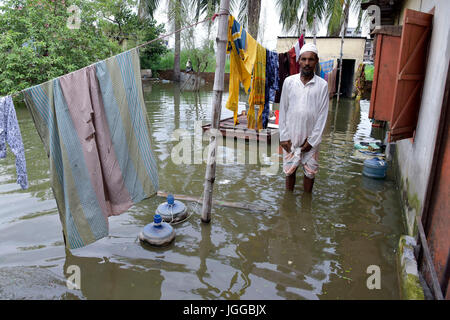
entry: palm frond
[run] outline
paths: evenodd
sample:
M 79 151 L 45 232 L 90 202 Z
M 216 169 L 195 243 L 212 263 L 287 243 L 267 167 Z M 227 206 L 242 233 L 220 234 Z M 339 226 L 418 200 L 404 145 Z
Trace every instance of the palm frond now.
M 248 1 L 246 0 L 240 0 L 239 4 L 238 19 L 238 20 L 243 27 L 247 29 L 248 29 Z
M 152 19 L 154 18 L 154 14 L 159 6 L 160 2 L 160 0 L 139 0 L 139 4 L 138 5 L 140 10 L 144 11 L 143 12 L 144 17 L 148 17 L 149 15 Z
M 299 16 L 299 12 L 302 7 L 302 0 L 276 0 L 276 6 L 279 10 L 280 14 L 280 18 L 279 21 L 282 25 L 284 31 L 289 32 L 294 28 L 298 29 L 300 19 Z

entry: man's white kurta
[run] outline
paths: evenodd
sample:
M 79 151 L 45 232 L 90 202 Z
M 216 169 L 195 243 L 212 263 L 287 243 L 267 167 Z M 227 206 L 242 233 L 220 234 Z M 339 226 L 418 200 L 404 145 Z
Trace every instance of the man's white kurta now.
M 316 75 L 305 85 L 303 83 L 300 78 L 300 74 L 295 74 L 286 78 L 283 85 L 280 103 L 280 116 L 279 121 L 280 141 L 286 141 L 291 140 L 293 149 L 301 146 L 306 139 L 312 147 L 310 151 L 302 155 L 302 163 L 305 164 L 318 150 L 322 138 L 322 134 L 326 124 L 329 104 L 328 85 L 326 81 Z

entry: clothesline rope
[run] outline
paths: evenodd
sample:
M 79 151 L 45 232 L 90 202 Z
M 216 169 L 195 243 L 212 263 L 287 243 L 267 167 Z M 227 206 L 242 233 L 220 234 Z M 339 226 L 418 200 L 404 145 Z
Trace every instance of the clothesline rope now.
M 111 58 L 112 58 L 125 52 L 140 48 L 148 45 L 159 40 L 166 38 L 172 35 L 193 27 L 208 21 L 211 20 L 214 22 L 216 17 L 224 15 L 228 15 L 230 14 L 229 10 L 221 8 L 220 7 L 219 13 L 216 13 L 209 17 L 203 20 L 181 28 L 170 33 L 161 36 L 157 38 L 144 43 L 115 55 L 105 59 L 104 60 Z M 23 89 L 23 90 L 13 93 L 10 95 L 13 99 L 23 93 L 26 89 Z

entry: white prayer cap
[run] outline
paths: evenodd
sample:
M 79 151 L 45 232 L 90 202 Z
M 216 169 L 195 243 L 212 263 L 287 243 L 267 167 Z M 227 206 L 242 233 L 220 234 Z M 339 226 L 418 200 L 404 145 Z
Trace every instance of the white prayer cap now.
M 316 45 L 315 45 L 312 43 L 307 43 L 303 45 L 300 51 L 299 55 L 300 57 L 303 53 L 308 51 L 313 52 L 318 56 L 318 51 Z

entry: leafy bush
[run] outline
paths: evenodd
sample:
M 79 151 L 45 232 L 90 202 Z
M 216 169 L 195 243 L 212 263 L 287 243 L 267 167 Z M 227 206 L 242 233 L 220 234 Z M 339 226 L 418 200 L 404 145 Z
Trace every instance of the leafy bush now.
M 112 56 L 137 45 L 158 37 L 164 30 L 162 25 L 157 26 L 155 21 L 148 19 L 141 20 L 132 9 L 136 2 L 132 0 L 6 0 L 0 3 L 0 96 L 27 88 L 79 69 Z M 141 48 L 141 67 L 153 69 L 159 63 L 159 59 L 167 50 L 161 42 L 155 42 L 148 46 Z M 67 12 L 67 8 L 73 3 L 81 9 L 81 23 L 79 29 L 71 29 L 67 27 L 68 19 L 72 14 Z
M 365 79 L 369 81 L 373 81 L 374 66 L 372 65 L 366 65 L 364 69 L 365 77 Z

